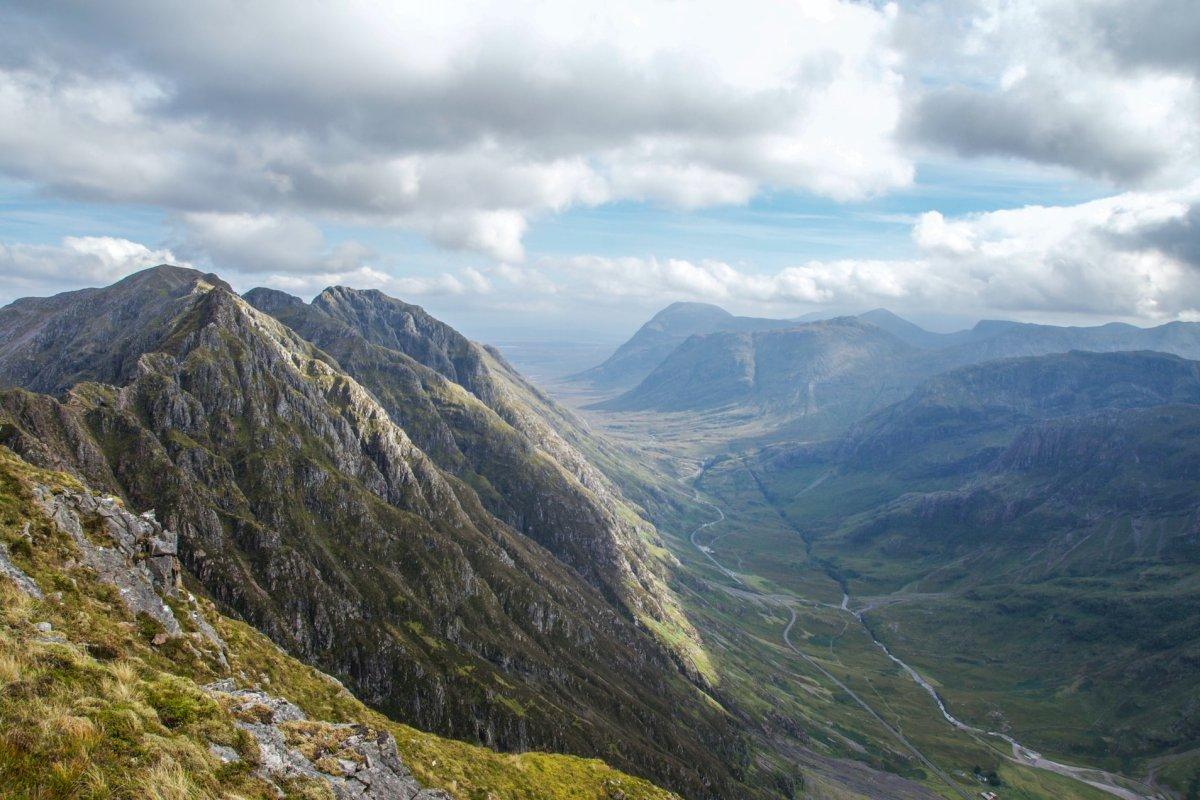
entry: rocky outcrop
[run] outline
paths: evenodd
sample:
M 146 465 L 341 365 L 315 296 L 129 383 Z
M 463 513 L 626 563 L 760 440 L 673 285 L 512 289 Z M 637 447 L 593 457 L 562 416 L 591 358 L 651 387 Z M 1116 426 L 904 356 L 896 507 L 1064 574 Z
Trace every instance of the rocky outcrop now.
M 36 582 L 17 566 L 13 563 L 7 546 L 0 541 L 0 576 L 4 577 L 11 581 L 25 593 L 36 599 L 43 599 L 44 595 Z
M 133 616 L 143 615 L 159 625 L 158 637 L 161 644 L 171 637 L 194 636 L 206 640 L 221 664 L 225 662 L 225 644 L 182 589 L 177 533 L 161 526 L 152 510 L 139 515 L 129 513 L 116 497 L 35 484 L 32 488 L 34 500 L 48 519 L 74 542 L 84 565 L 94 571 L 101 580 L 115 587 L 122 602 Z M 178 607 L 187 617 L 182 623 L 166 599 L 179 600 Z
M 498 354 L 476 344 L 418 308 L 376 292 L 335 287 L 323 291 L 311 305 L 279 291 L 258 288 L 245 294 L 247 302 L 272 315 L 328 354 L 378 400 L 394 422 L 404 428 L 438 465 L 474 486 L 488 511 L 543 545 L 633 616 L 676 625 L 694 637 L 643 539 L 655 536 L 652 527 L 627 506 L 613 484 L 556 430 L 574 428 L 569 415 L 526 383 Z
M 258 762 L 254 774 L 283 791 L 282 786 L 297 779 L 315 779 L 325 782 L 338 800 L 450 800 L 450 795 L 440 790 L 422 788 L 402 761 L 392 734 L 363 725 L 339 724 L 312 721 L 294 704 L 261 691 L 238 689 L 232 681 L 227 680 L 204 688 L 235 717 L 236 725 L 252 735 L 258 747 Z M 225 761 L 235 761 L 241 757 L 227 747 L 217 754 Z

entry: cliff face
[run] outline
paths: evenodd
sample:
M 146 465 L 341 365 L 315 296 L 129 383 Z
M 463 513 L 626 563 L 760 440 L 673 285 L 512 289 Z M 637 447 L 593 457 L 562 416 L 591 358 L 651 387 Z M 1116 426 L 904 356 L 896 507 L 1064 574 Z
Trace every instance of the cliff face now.
M 0 325 L 23 343 L 0 356 L 5 383 L 65 392 L 59 399 L 15 388 L 0 395 L 0 440 L 39 465 L 71 471 L 137 509 L 153 508 L 180 537 L 181 563 L 222 606 L 235 611 L 291 652 L 346 680 L 367 702 L 425 728 L 502 747 L 599 754 L 699 797 L 724 793 L 738 757 L 738 741 L 729 723 L 681 673 L 672 657 L 631 616 L 662 615 L 655 580 L 627 585 L 642 567 L 600 498 L 602 482 L 594 490 L 481 398 L 501 407 L 503 386 L 487 389 L 486 361 L 474 348 L 424 321 L 366 320 L 362 329 L 398 347 L 353 342 L 343 355 L 374 380 L 370 391 L 329 354 L 271 316 L 258 312 L 213 277 L 164 268 L 85 295 L 82 307 L 68 298 L 0 314 Z M 410 398 L 426 417 L 417 442 L 401 425 L 410 418 Z M 89 353 L 88 360 L 55 361 L 65 347 Z M 508 454 L 513 469 L 484 471 L 498 454 Z
M 621 497 L 605 476 L 556 430 L 566 415 L 522 380 L 499 356 L 472 342 L 419 309 L 376 292 L 363 292 L 339 287 L 322 292 L 311 305 L 281 293 L 259 288 L 246 294 L 247 301 L 281 321 L 335 359 L 340 368 L 370 391 L 392 418 L 441 467 L 471 485 L 489 512 L 543 545 L 634 618 L 669 627 L 694 640 L 695 636 L 663 580 L 665 566 L 651 557 L 642 537 L 653 539 L 655 532 Z

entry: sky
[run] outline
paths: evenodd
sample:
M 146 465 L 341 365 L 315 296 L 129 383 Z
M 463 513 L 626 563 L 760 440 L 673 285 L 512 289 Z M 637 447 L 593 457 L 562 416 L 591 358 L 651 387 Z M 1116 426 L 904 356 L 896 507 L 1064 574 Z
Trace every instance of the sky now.
M 783 317 L 884 307 L 941 330 L 996 317 L 1070 324 L 1122 320 L 1144 325 L 1200 318 L 1200 10 L 1195 0 L 934 0 L 893 3 L 831 0 L 463 2 L 137 1 L 1 0 L 0 5 L 0 301 L 108 283 L 155 263 L 176 263 L 218 273 L 240 291 L 264 284 L 309 298 L 330 284 L 378 289 L 416 303 L 480 339 L 618 340 L 668 302 L 710 301 L 736 312 Z

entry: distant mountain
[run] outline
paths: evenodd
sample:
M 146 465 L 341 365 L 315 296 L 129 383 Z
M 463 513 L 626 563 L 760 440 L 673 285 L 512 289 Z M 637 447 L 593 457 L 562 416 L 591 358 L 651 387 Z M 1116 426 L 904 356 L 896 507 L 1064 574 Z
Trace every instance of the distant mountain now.
M 939 370 L 1002 358 L 1041 355 L 1079 350 L 1102 352 L 1149 350 L 1170 353 L 1191 359 L 1200 358 L 1200 323 L 1174 322 L 1151 328 L 1142 328 L 1122 323 L 1113 323 L 1092 327 L 1068 327 L 999 321 L 982 321 L 970 331 L 959 334 L 949 334 L 948 345 L 940 350 L 931 362 L 931 369 Z
M 878 327 L 850 316 L 826 321 L 792 325 L 786 329 L 744 333 L 720 333 L 692 337 L 674 351 L 639 386 L 611 400 L 599 403 L 594 408 L 618 411 L 683 411 L 736 409 L 776 421 L 802 419 L 808 430 L 835 432 L 884 402 L 902 397 L 902 390 L 912 382 L 905 371 L 911 370 L 917 349 Z
M 1144 351 L 1105 353 L 1075 351 L 1066 354 L 1006 359 L 956 369 L 924 381 L 904 400 L 868 416 L 848 433 L 840 454 L 855 464 L 887 465 L 893 470 L 930 447 L 934 453 L 951 453 L 957 459 L 967 444 L 1033 421 L 1095 412 L 1173 404 L 1200 404 L 1200 363 L 1168 354 Z
M 765 428 L 804 438 L 827 436 L 842 430 L 866 414 L 902 398 L 923 379 L 962 366 L 1021 356 L 1035 356 L 1079 350 L 1106 352 L 1151 350 L 1200 359 L 1200 323 L 1177 322 L 1147 329 L 1117 323 L 1089 328 L 1051 326 L 986 320 L 969 330 L 946 334 L 929 332 L 881 308 L 860 315 L 741 334 L 697 334 L 684 341 L 636 386 L 615 397 L 592 406 L 596 409 L 618 411 L 718 411 L 736 414 L 740 419 L 759 418 Z
M 886 331 L 907 344 L 922 348 L 934 348 L 941 347 L 953 342 L 955 334 L 941 334 L 928 331 L 884 308 L 879 308 L 857 315 L 857 319 L 869 323 Z
M 797 321 L 734 316 L 716 305 L 692 302 L 676 302 L 656 314 L 602 364 L 573 376 L 574 379 L 605 388 L 625 388 L 633 386 L 645 377 L 678 346 L 693 335 L 720 332 L 743 332 L 788 327 Z
M 188 576 L 220 605 L 254 625 L 288 651 L 342 679 L 371 705 L 424 728 L 506 749 L 543 749 L 599 756 L 696 797 L 753 796 L 734 776 L 743 752 L 734 716 L 663 641 L 688 636 L 677 624 L 652 546 L 655 532 L 554 428 L 555 411 L 491 354 L 415 308 L 378 294 L 331 289 L 310 306 L 277 293 L 252 296 L 268 315 L 235 294 L 217 276 L 160 266 L 105 288 L 17 302 L 0 311 L 0 387 L 0 442 L 39 466 L 70 472 L 97 492 L 111 493 L 136 512 L 152 508 L 180 536 L 179 557 Z

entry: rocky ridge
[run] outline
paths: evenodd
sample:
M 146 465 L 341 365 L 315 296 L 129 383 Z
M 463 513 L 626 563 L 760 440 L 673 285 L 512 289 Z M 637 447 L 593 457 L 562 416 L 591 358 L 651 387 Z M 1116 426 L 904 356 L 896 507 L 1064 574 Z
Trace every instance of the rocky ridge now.
M 77 311 L 67 300 L 32 305 L 51 310 L 37 317 L 25 302 L 16 321 L 0 312 L 0 325 L 26 344 L 0 361 L 6 381 L 25 374 L 13 364 L 42 358 L 39 387 L 71 385 L 57 398 L 20 389 L 0 393 L 0 440 L 42 467 L 67 470 L 134 509 L 156 508 L 166 525 L 180 533 L 179 555 L 185 569 L 221 606 L 235 611 L 289 651 L 343 679 L 370 703 L 420 727 L 504 748 L 596 753 L 700 797 L 725 793 L 745 752 L 727 708 L 706 698 L 647 629 L 555 555 L 490 512 L 470 483 L 439 467 L 364 385 L 342 369 L 337 359 L 235 295 L 214 277 L 168 269 L 109 287 L 122 316 L 131 313 L 139 296 L 171 313 L 149 314 L 136 340 L 148 349 L 131 360 L 126 327 L 100 317 L 80 326 Z M 60 373 L 53 353 L 66 346 L 88 349 L 97 364 L 89 376 L 78 364 Z M 103 309 L 102 296 L 86 294 L 87 309 Z M 460 378 L 471 363 L 449 360 Z

